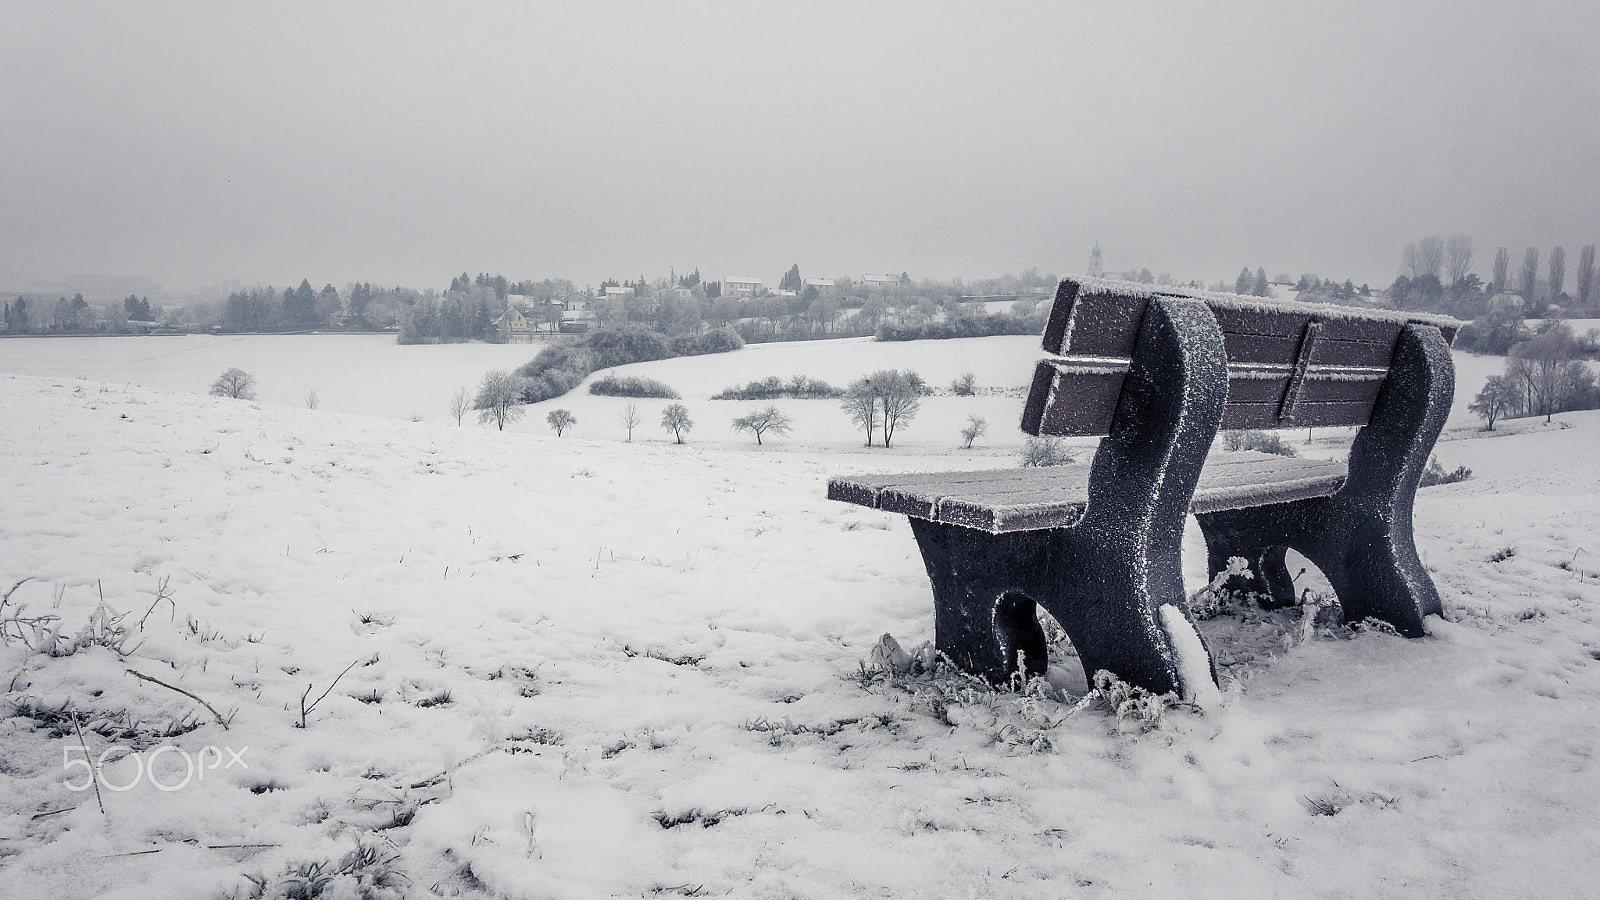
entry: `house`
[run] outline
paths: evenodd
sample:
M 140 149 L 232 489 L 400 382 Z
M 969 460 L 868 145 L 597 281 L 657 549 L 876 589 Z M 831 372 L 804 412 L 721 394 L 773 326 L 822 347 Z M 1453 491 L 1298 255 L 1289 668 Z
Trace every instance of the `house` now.
M 764 282 L 759 278 L 740 276 L 726 276 L 723 280 L 723 291 L 726 296 L 754 296 L 762 291 Z
M 524 309 L 512 304 L 495 322 L 496 327 L 510 339 L 514 340 L 518 338 L 531 338 L 534 323 Z
M 597 323 L 598 316 L 596 311 L 588 308 L 588 300 L 581 298 L 572 298 L 567 303 L 561 314 L 559 329 L 561 333 L 582 333 L 587 331 Z

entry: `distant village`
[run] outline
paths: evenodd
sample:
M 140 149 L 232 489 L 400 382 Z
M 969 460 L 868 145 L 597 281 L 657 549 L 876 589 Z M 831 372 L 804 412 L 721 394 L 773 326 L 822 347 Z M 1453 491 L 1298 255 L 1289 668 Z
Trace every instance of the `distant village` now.
M 460 273 L 443 292 L 361 283 L 313 288 L 308 279 L 293 288 L 223 286 L 188 296 L 166 294 L 144 279 L 97 279 L 67 296 L 66 285 L 36 285 L 3 295 L 5 336 L 221 333 L 392 332 L 400 343 L 553 341 L 603 328 L 643 327 L 671 336 L 731 328 L 748 342 L 873 335 L 891 331 L 901 339 L 1036 331 L 1042 303 L 1053 295 L 1058 276 L 1037 270 L 974 281 L 918 279 L 906 272 L 827 277 L 804 277 L 797 263 L 771 284 L 759 276 L 732 274 L 708 281 L 698 271 L 581 287 L 564 278 L 513 281 L 502 275 Z M 1400 276 L 1385 290 L 1310 274 L 1268 276 L 1264 268 L 1242 267 L 1233 283 L 1177 279 L 1142 268 L 1108 272 L 1098 243 L 1085 258 L 1084 275 L 1166 286 L 1311 301 L 1428 310 L 1473 321 L 1596 315 L 1592 246 L 1582 248 L 1569 294 L 1564 251 L 1559 247 L 1543 258 L 1530 247 L 1514 271 L 1507 248 L 1498 250 L 1488 282 L 1471 271 L 1471 242 L 1458 234 L 1447 241 L 1429 237 L 1404 249 Z M 1502 340 L 1463 347 L 1505 353 Z

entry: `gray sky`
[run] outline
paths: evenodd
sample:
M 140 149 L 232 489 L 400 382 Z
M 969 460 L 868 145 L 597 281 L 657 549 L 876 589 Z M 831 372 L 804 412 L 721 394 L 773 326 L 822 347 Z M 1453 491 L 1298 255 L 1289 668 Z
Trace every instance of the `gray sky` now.
M 1575 247 L 1600 240 L 1600 8 L 1593 0 L 1534 2 L 1140 3 L 714 3 L 296 4 L 0 2 L 0 282 L 81 274 L 152 276 L 173 290 L 226 278 L 277 284 L 365 281 L 442 288 L 460 270 L 594 282 L 698 267 L 706 278 L 755 274 L 773 284 L 792 262 L 810 277 L 908 271 L 915 277 L 983 277 L 1024 270 L 1081 271 L 1097 239 L 1110 269 L 1143 266 L 1185 277 L 1230 278 L 1244 265 L 1389 283 L 1404 244 L 1427 234 L 1470 233 L 1484 274 L 1497 246 Z

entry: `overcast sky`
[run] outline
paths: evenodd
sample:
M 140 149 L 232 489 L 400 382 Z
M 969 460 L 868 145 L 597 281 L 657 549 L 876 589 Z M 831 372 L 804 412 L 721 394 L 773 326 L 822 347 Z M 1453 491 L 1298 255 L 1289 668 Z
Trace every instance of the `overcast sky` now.
M 1600 239 L 1600 2 L 1523 2 L 1139 3 L 595 3 L 88 3 L 0 1 L 0 282 L 84 275 L 149 275 L 173 290 L 228 279 L 275 285 L 359 281 L 442 288 L 461 270 L 592 283 L 698 268 L 709 281 L 731 274 L 777 279 L 793 262 L 809 277 L 907 271 L 915 277 L 986 277 L 1025 269 L 1081 272 L 1097 239 L 1111 270 L 1142 266 L 1184 277 L 1229 278 L 1244 265 L 1388 284 L 1404 244 L 1427 234 L 1469 233 L 1485 275 L 1497 246 L 1577 247 Z

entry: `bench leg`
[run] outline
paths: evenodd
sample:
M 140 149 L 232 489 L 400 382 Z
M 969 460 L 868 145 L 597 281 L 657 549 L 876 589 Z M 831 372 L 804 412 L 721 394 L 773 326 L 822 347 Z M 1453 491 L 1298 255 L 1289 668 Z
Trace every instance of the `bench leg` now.
M 1019 674 L 1028 679 L 1046 672 L 1048 647 L 1037 619 L 1036 606 L 1042 606 L 1056 618 L 1072 642 L 1090 684 L 1097 670 L 1108 670 L 1127 682 L 1161 693 L 1184 693 L 1172 639 L 1161 620 L 1160 607 L 1169 604 L 1188 621 L 1189 616 L 1181 582 L 1178 543 L 1172 539 L 1152 540 L 1138 527 L 1086 527 L 1001 534 L 910 518 L 934 591 L 936 648 L 958 667 L 999 687 Z
M 1287 577 L 1287 573 L 1262 562 L 1264 552 L 1283 546 L 1295 548 L 1319 567 L 1336 592 L 1348 620 L 1372 617 L 1391 623 L 1403 636 L 1422 636 L 1424 616 L 1442 611 L 1440 599 L 1416 552 L 1411 520 L 1415 491 L 1451 405 L 1454 380 L 1449 348 L 1436 328 L 1412 324 L 1403 330 L 1370 420 L 1352 443 L 1348 478 L 1334 496 L 1256 508 L 1197 515 L 1207 539 L 1212 578 L 1225 566 L 1229 556 L 1242 555 L 1265 570 L 1269 596 L 1276 602 L 1293 601 L 1292 585 L 1285 594 L 1272 580 Z
M 933 587 L 935 610 L 935 647 L 957 666 L 997 686 L 1008 683 L 1019 671 L 1019 655 L 1024 678 L 1044 674 L 1047 664 L 1046 640 L 1037 619 L 1034 596 L 1042 589 L 1049 531 L 997 534 L 913 518 L 909 519 Z
M 1320 568 L 1338 597 L 1347 619 L 1357 621 L 1371 616 L 1389 623 L 1408 638 L 1424 634 L 1422 618 L 1442 610 L 1436 590 L 1417 557 L 1411 531 L 1409 507 L 1381 509 L 1357 496 L 1342 495 L 1197 516 L 1207 539 L 1212 577 L 1224 569 L 1230 556 L 1244 556 L 1253 566 L 1251 582 L 1244 589 L 1258 591 L 1266 584 L 1271 606 L 1295 603 L 1293 583 L 1282 561 L 1284 547 L 1295 549 Z
M 1171 692 L 1192 699 L 1194 694 L 1212 685 L 1184 684 L 1177 642 L 1163 619 L 1163 606 L 1179 615 L 1200 642 L 1209 681 L 1215 683 L 1215 666 L 1189 612 L 1181 577 L 1181 528 L 1150 530 L 1139 526 L 1147 523 L 1087 524 L 1055 536 L 1049 575 L 1054 589 L 1041 596 L 1041 604 L 1055 616 L 1072 641 L 1090 684 L 1099 670 L 1107 670 L 1126 682 L 1160 694 Z
M 1294 605 L 1296 601 L 1293 576 L 1289 573 L 1285 560 L 1286 544 L 1283 523 L 1254 515 L 1258 510 L 1248 510 L 1238 515 L 1237 511 L 1196 515 L 1207 544 L 1209 577 L 1213 580 L 1226 569 L 1230 560 L 1236 556 L 1245 559 L 1250 567 L 1250 576 L 1231 578 L 1226 586 L 1231 590 L 1258 595 L 1264 607 L 1278 607 Z

